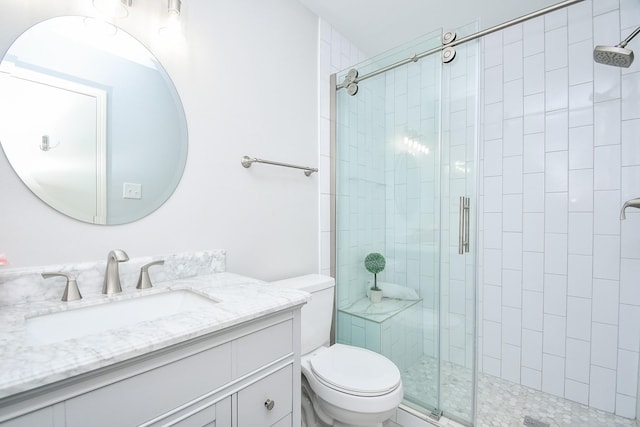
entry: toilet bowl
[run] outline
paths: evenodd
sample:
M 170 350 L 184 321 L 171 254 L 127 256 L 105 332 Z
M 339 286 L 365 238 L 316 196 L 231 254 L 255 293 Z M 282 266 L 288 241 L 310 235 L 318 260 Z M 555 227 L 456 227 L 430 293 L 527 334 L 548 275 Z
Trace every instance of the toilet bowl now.
M 390 418 L 403 398 L 403 388 L 398 368 L 386 358 L 374 352 L 356 347 L 338 344 L 328 347 L 322 347 L 310 354 L 301 357 L 302 373 L 314 394 L 310 397 L 317 414 L 322 421 L 330 425 L 351 426 L 381 426 L 382 422 Z M 333 420 L 334 424 L 329 424 Z
M 403 389 L 400 373 L 395 364 L 385 357 L 367 349 L 341 344 L 328 345 L 333 307 L 334 280 L 330 277 L 319 275 L 308 275 L 271 283 L 274 285 L 304 290 L 311 293 L 312 297 L 310 302 L 303 306 L 301 319 L 302 343 L 301 367 L 303 378 L 303 404 L 310 401 L 313 409 L 313 418 L 309 413 L 308 403 L 304 409 L 303 426 L 308 427 L 333 426 L 340 427 L 381 427 L 383 422 L 392 417 L 403 396 Z

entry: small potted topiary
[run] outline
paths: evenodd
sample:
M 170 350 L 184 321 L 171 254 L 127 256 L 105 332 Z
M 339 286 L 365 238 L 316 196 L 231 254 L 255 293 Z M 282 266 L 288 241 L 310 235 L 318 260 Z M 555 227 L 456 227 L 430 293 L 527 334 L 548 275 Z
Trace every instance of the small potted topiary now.
M 379 303 L 382 298 L 382 290 L 377 287 L 377 274 L 383 271 L 385 267 L 385 260 L 384 256 L 379 253 L 371 253 L 366 256 L 364 263 L 366 268 L 370 273 L 374 274 L 374 284 L 371 288 L 369 293 L 369 297 L 372 303 Z

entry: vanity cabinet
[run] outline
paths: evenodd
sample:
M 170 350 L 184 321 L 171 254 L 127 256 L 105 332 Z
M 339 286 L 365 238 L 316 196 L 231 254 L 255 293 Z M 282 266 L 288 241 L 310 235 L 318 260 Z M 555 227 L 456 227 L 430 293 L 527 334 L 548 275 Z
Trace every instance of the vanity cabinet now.
M 36 426 L 41 427 L 54 427 L 54 407 L 47 407 L 45 408 L 31 412 L 25 415 L 17 417 L 3 423 L 2 424 L 3 427 L 32 427 Z
M 167 348 L 158 350 L 44 387 L 0 400 L 0 427 L 40 426 L 96 427 L 131 426 L 232 427 L 291 427 L 300 425 L 300 401 L 299 308 L 236 326 Z

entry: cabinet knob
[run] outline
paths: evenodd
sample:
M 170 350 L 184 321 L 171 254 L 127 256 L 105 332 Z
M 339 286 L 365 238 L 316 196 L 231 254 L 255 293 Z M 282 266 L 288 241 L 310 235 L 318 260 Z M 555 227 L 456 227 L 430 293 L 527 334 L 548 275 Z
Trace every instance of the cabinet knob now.
M 275 404 L 274 400 L 268 399 L 264 402 L 264 405 L 267 410 L 271 410 L 274 408 Z

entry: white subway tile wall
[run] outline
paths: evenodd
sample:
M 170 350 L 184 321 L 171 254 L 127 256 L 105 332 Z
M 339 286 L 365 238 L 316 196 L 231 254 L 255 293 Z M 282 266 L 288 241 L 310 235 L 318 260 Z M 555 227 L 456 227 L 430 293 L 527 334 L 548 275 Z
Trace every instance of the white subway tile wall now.
M 354 45 L 336 30 L 326 21 L 319 19 L 318 33 L 319 53 L 318 61 L 319 73 L 318 99 L 319 105 L 318 143 L 319 185 L 320 210 L 319 215 L 319 231 L 320 235 L 319 266 L 318 270 L 322 274 L 330 275 L 331 259 L 331 233 L 336 231 L 331 229 L 331 212 L 330 208 L 331 190 L 331 155 L 330 90 L 330 76 L 366 59 L 365 55 Z
M 480 213 L 481 286 L 480 365 L 482 372 L 632 419 L 636 416 L 640 335 L 640 214 L 629 209 L 626 222 L 619 219 L 622 202 L 640 195 L 640 60 L 626 70 L 594 63 L 592 59 L 593 45 L 615 45 L 640 24 L 640 4 L 632 0 L 588 0 L 484 38 L 483 55 L 480 203 L 484 205 Z

